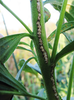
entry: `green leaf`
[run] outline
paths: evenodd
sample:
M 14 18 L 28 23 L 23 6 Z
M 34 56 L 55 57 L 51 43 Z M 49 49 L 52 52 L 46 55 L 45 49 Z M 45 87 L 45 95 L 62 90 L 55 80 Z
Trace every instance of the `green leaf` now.
M 28 60 L 24 61 L 20 61 L 19 66 L 21 66 L 21 68 L 17 74 L 16 79 L 18 80 L 22 71 L 23 70 L 27 69 L 27 71 L 32 73 L 36 75 L 37 75 L 37 73 L 31 69 L 27 67 L 26 66 L 28 62 L 32 59 L 36 59 L 33 57 L 29 58 Z
M 70 34 L 66 33 L 63 33 L 63 34 L 69 42 L 72 42 L 73 40 Z
M 65 34 L 63 32 L 70 30 L 74 28 L 74 21 L 70 21 L 72 22 L 64 23 L 63 26 L 62 24 L 61 33 Z M 55 29 L 49 36 L 47 39 L 49 43 L 54 37 L 55 37 L 56 31 Z M 68 38 L 67 37 L 67 39 L 68 39 Z
M 36 63 L 38 61 L 37 58 L 37 56 L 34 49 L 35 45 L 34 46 L 34 42 L 35 41 L 31 40 L 30 45 L 30 47 L 32 51 L 32 53 L 35 57 Z
M 1 95 L 0 93 L 0 99 L 3 100 L 11 100 L 13 96 L 14 95 L 8 94 L 3 94 Z
M 12 91 L 16 90 L 17 91 L 14 87 L 11 86 L 6 83 L 0 81 L 0 90 L 3 90 Z M 2 78 L 3 78 L 3 77 L 2 76 Z
M 48 46 L 51 50 L 52 48 L 52 47 L 50 43 L 48 43 Z
M 26 88 L 19 82 L 11 75 L 2 63 L 0 63 L 0 82 L 5 84 L 8 85 L 10 91 L 10 86 L 12 90 L 18 91 L 22 92 L 20 91 L 25 92 L 26 95 L 27 93 Z M 0 88 L 1 90 L 1 86 Z M 8 88 L 7 89 L 8 91 Z
M 65 16 L 66 20 L 69 21 L 74 21 L 74 18 L 67 12 L 66 11 Z
M 20 40 L 19 45 L 24 45 L 28 46 L 30 45 L 24 42 L 21 42 Z
M 14 96 L 12 100 L 21 100 L 16 96 Z
M 45 22 L 46 22 L 50 19 L 51 15 L 48 9 L 44 7 L 44 14 Z
M 35 49 L 34 48 L 34 43 L 32 39 L 30 45 L 31 50 Z
M 4 37 L 0 39 L 0 61 L 3 63 L 8 59 L 13 52 L 17 46 L 21 38 L 26 37 L 24 36 L 29 36 L 31 35 L 26 33 L 22 33 L 20 34 L 12 35 Z
M 73 11 L 74 7 L 74 0 L 68 0 L 67 6 L 66 9 L 65 17 L 67 20 L 68 21 L 74 21 L 74 9 Z M 62 7 L 63 0 L 48 0 L 44 1 L 44 4 L 49 3 L 57 10 L 60 11 L 61 9 L 61 5 Z
M 74 51 L 74 41 L 71 42 L 66 46 L 58 53 L 57 54 L 55 58 L 55 62 L 59 61 L 58 60 L 66 55 L 71 52 Z
M 38 96 L 46 98 L 46 92 L 44 88 L 42 89 L 40 89 L 38 95 L 37 93 Z M 37 100 L 41 100 L 39 99 L 34 99 Z
M 30 67 L 32 68 L 40 74 L 41 74 L 41 71 L 38 64 L 37 63 L 33 66 Z
M 18 45 L 16 49 L 19 49 L 28 51 L 32 53 L 32 51 L 23 47 L 19 46 Z
M 67 0 L 64 0 L 62 6 L 59 19 L 56 32 L 55 38 L 53 46 L 52 55 L 51 57 L 52 63 L 55 59 L 56 54 L 59 41 L 59 39 L 60 35 L 63 22 L 66 9 L 67 4 Z
M 10 74 L 4 65 L 4 64 L 0 63 L 0 83 L 1 85 L 0 85 L 0 94 L 24 95 L 23 96 L 31 96 L 31 97 L 37 98 L 42 100 L 46 100 L 44 98 L 34 95 L 27 92 L 26 88 Z M 2 88 L 2 86 L 4 87 Z M 4 89 L 2 90 L 2 89 Z M 2 84 L 1 83 L 2 83 Z
M 33 64 L 32 66 L 32 64 L 28 62 L 26 65 L 26 66 L 23 67 L 23 71 L 32 73 L 33 74 L 37 76 L 37 74 L 38 74 L 36 69 L 35 68 Z M 25 59 L 21 59 L 19 62 L 19 63 L 20 69 L 26 61 Z
M 11 91 L 9 90 L 13 91 L 13 87 L 10 86 L 2 82 L 0 82 L 0 90 L 6 90 Z M 0 99 L 3 100 L 12 100 L 10 99 L 14 96 L 10 94 L 8 95 L 4 94 L 0 94 Z
M 22 96 L 20 95 L 24 96 L 28 96 L 40 99 L 41 100 L 46 100 L 46 99 L 38 96 L 29 94 L 30 95 L 25 95 L 25 93 L 23 91 L 22 93 L 13 91 L 0 91 L 1 94 L 13 94 L 18 95 Z

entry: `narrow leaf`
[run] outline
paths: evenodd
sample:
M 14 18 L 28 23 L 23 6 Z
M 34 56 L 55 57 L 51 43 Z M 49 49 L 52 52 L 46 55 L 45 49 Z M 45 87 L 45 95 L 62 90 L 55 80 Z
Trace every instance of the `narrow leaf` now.
M 38 96 L 28 93 L 25 87 L 11 75 L 2 63 L 0 63 L 0 83 L 2 83 L 6 86 L 3 86 L 6 88 L 4 89 L 2 90 L 1 91 L 2 86 L 1 88 L 2 85 L 0 85 L 0 94 L 10 94 L 15 95 L 13 94 L 18 95 L 28 96 L 36 98 L 43 100 L 46 100 L 43 98 Z M 4 90 L 6 89 L 7 88 L 7 90 Z M 9 87 L 7 87 L 7 86 L 8 86 Z M 11 90 L 10 91 L 10 89 L 11 89 Z M 12 90 L 14 91 L 11 91 Z
M 23 69 L 24 68 L 25 69 L 27 63 L 32 59 L 34 59 L 34 57 L 32 57 L 30 58 L 23 63 L 21 67 L 21 68 L 17 74 L 16 79 L 18 80 Z
M 13 94 L 17 95 L 21 95 L 26 96 L 28 95 L 23 92 L 21 93 L 22 92 L 12 91 L 8 91 L 0 90 L 0 94 L 10 94 L 15 95 Z
M 25 92 L 21 92 L 13 91 L 0 91 L 0 94 L 10 94 L 15 95 L 13 94 L 23 96 L 29 96 L 34 98 L 38 98 L 40 100 L 47 100 L 45 98 L 34 95 L 30 94 L 25 94 Z
M 9 91 L 11 89 L 15 91 L 24 92 L 25 93 L 25 95 L 27 94 L 28 95 L 30 94 L 27 92 L 26 88 L 11 75 L 2 63 L 0 63 L 0 82 L 6 84 L 5 86 L 7 85 L 7 86 L 9 86 Z M 1 89 L 1 87 L 0 88 Z M 11 88 L 10 88 L 11 87 Z M 13 88 L 13 89 L 12 89 Z
M 61 33 L 65 34 L 63 32 L 70 30 L 74 28 L 74 21 L 70 21 L 72 22 L 65 23 L 62 25 L 61 32 Z M 55 29 L 49 36 L 47 39 L 49 43 L 55 36 L 56 32 L 56 31 Z
M 23 67 L 23 71 L 32 73 L 33 74 L 37 76 L 37 72 L 42 73 L 38 70 L 40 69 L 37 70 L 36 68 L 38 68 L 34 66 L 36 65 L 32 65 L 32 64 L 28 62 L 24 68 Z M 26 61 L 25 59 L 21 59 L 19 62 L 20 69 L 22 66 L 23 66 Z
M 66 20 L 69 21 L 74 21 L 74 15 L 73 17 L 70 13 L 66 12 L 65 15 Z M 72 8 L 73 10 L 74 8 L 74 7 Z
M 63 34 L 69 42 L 72 42 L 73 40 L 71 37 L 71 35 L 67 33 L 63 33 Z
M 28 46 L 30 45 L 24 42 L 21 42 L 20 40 L 19 45 L 24 45 Z
M 41 71 L 38 64 L 36 63 L 32 68 L 40 74 L 41 74 Z
M 51 61 L 52 59 L 52 63 L 55 59 L 56 54 L 58 45 L 60 35 L 63 22 L 64 17 L 67 4 L 67 1 L 69 0 L 63 0 L 63 2 L 61 10 L 59 19 L 56 32 L 54 43 L 52 52 Z
M 2 82 L 0 82 L 0 90 L 3 91 L 1 90 L 6 90 L 11 91 L 9 90 L 13 91 L 13 88 L 10 86 Z M 8 94 L 1 94 L 0 92 L 0 99 L 3 100 L 11 100 L 13 96 L 14 95 Z
M 46 93 L 44 88 L 42 89 L 40 89 L 38 95 L 37 93 L 38 96 L 46 98 Z M 37 100 L 41 100 L 39 99 L 34 99 Z
M 48 46 L 51 50 L 52 48 L 52 47 L 50 43 L 48 43 Z
M 26 33 L 22 33 L 20 34 L 12 35 L 4 37 L 0 39 L 0 61 L 3 63 L 8 59 L 13 52 L 17 46 L 21 38 L 26 37 L 24 36 L 29 36 L 31 35 Z
M 26 47 L 17 46 L 16 50 L 17 49 L 19 49 L 28 51 L 32 53 L 32 51 L 28 49 L 24 48 Z
M 31 50 L 34 50 L 34 42 L 31 40 L 30 46 Z
M 55 58 L 55 62 L 59 61 L 58 60 L 66 55 L 71 52 L 74 51 L 74 41 L 71 42 L 66 46 L 57 54 Z
M 74 7 L 74 0 L 68 0 L 68 3 L 66 9 L 65 17 L 67 21 L 74 21 L 74 9 L 73 11 Z M 57 10 L 60 11 L 62 6 L 63 0 L 44 0 L 44 4 L 49 3 Z
M 44 7 L 44 14 L 45 22 L 46 22 L 50 19 L 51 15 L 48 9 Z

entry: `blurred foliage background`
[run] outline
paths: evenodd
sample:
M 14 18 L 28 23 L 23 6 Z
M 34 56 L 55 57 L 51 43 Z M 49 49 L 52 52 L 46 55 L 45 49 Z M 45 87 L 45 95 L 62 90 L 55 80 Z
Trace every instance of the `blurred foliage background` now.
M 65 97 L 67 94 L 68 85 L 69 81 L 70 70 L 72 58 L 72 53 L 69 54 L 65 57 L 64 57 L 60 60 L 58 62 L 55 69 L 56 79 L 58 90 L 59 93 L 61 97 Z M 39 73 L 37 76 L 33 74 L 23 71 L 21 74 L 21 81 L 30 93 L 37 94 L 39 91 L 40 88 L 41 90 L 44 86 L 42 79 L 42 77 Z M 33 56 L 31 52 L 25 50 L 21 50 L 17 49 L 14 52 L 15 58 L 19 69 L 19 60 L 23 58 L 26 60 L 29 58 Z M 17 73 L 17 72 L 14 61 L 12 54 L 11 56 L 7 61 L 5 64 L 7 67 L 7 68 L 11 74 L 15 77 Z M 46 32 L 47 37 L 48 37 L 50 33 L 56 29 L 56 24 L 52 22 L 50 20 L 45 24 Z M 58 47 L 58 51 L 60 51 L 64 46 L 68 44 L 68 40 L 65 39 L 64 34 L 63 36 L 61 33 Z M 7 28 L 9 35 L 13 34 L 22 33 L 28 32 L 22 27 L 21 27 L 17 30 L 9 30 L 8 27 Z M 33 98 L 25 97 L 25 98 L 22 96 L 14 96 L 13 100 L 33 100 Z M 6 30 L 7 29 L 1 28 L 0 29 L 0 33 L 4 35 L 5 36 L 7 35 Z M 30 45 L 31 40 L 28 38 L 24 38 L 20 41 L 25 41 L 26 43 Z M 74 33 L 73 35 L 74 29 L 71 30 L 66 32 L 67 33 L 71 34 L 73 40 L 74 37 Z M 30 62 L 33 66 L 34 65 L 36 64 L 35 60 L 31 60 Z M 73 84 L 72 95 L 73 97 L 74 95 L 74 86 Z M 1 25 L 3 24 L 5 28 L 5 23 L 2 21 L 0 24 Z M 53 42 L 54 38 L 50 43 L 51 43 L 52 47 L 53 46 Z M 32 26 L 31 25 L 27 25 L 31 28 L 29 29 L 32 29 Z M 25 48 L 29 49 L 29 47 L 25 46 Z M 52 54 L 52 49 L 51 52 Z

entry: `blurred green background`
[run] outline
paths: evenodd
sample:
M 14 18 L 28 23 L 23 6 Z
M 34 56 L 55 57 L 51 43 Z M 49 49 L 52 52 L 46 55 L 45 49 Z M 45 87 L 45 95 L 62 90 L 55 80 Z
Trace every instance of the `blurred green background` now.
M 64 56 L 61 60 L 60 59 L 57 63 L 55 70 L 56 79 L 58 91 L 61 97 L 63 97 L 67 96 L 68 86 L 69 80 L 70 70 L 72 59 L 72 57 L 73 53 L 68 54 L 65 58 Z M 24 70 L 21 74 L 21 81 L 23 85 L 24 83 L 25 88 L 26 86 L 27 91 L 34 94 L 38 94 L 39 90 L 45 87 L 44 86 L 42 79 L 42 77 L 39 73 L 37 76 L 33 74 L 25 72 Z M 17 49 L 14 52 L 14 53 L 18 67 L 19 68 L 20 68 L 18 64 L 19 64 L 19 60 L 23 58 L 26 60 L 31 57 L 33 56 L 31 52 L 25 50 L 21 50 Z M 17 72 L 14 61 L 12 54 L 5 64 L 10 73 L 15 77 L 16 77 L 17 73 Z M 9 29 L 9 27 L 7 23 L 7 22 L 6 18 L 5 20 L 7 28 L 9 35 L 13 34 L 22 33 L 28 32 L 23 28 L 25 27 L 18 25 L 21 26 L 17 29 L 18 22 L 16 20 L 16 28 L 13 28 Z M 45 25 L 46 30 L 46 34 L 47 36 L 48 37 L 50 33 L 56 29 L 56 23 L 52 22 L 51 21 L 50 19 Z M 65 38 L 64 35 L 61 34 L 60 37 L 58 48 L 58 52 L 66 45 L 69 43 Z M 3 21 L 3 17 L 2 20 L 0 22 L 0 26 L 2 26 L 4 27 L 0 27 L 0 33 L 4 35 L 5 37 L 7 34 L 5 29 L 5 25 Z M 24 98 L 23 96 L 14 96 L 13 100 L 35 100 L 32 98 L 28 97 Z M 30 45 L 31 40 L 28 38 L 24 38 L 20 41 L 23 41 Z M 74 38 L 74 33 L 73 35 L 74 29 L 71 30 L 66 32 L 66 33 L 71 34 L 72 38 Z M 73 83 L 72 90 L 72 95 L 70 96 L 74 96 L 74 85 Z M 36 64 L 35 60 L 31 60 L 30 63 L 34 65 Z M 32 25 L 30 24 L 28 24 L 29 27 L 32 31 Z M 53 43 L 54 39 L 50 42 L 53 47 Z M 12 23 L 9 25 L 12 27 L 13 27 L 15 23 L 11 26 Z M 29 49 L 29 47 L 25 46 L 25 48 Z M 21 5 L 19 1 L 17 1 L 17 2 Z M 4 13 L 4 17 L 5 19 L 5 14 Z M 52 50 L 49 51 L 52 53 Z M 25 17 L 24 15 L 24 19 L 26 19 Z M 19 10 L 21 8 L 20 6 Z M 53 17 L 52 15 L 51 17 Z M 13 19 L 14 21 L 14 18 Z

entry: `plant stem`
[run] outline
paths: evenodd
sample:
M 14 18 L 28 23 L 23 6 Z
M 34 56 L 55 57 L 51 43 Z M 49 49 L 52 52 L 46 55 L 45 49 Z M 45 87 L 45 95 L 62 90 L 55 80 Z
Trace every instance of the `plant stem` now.
M 74 55 L 73 58 L 72 63 L 70 71 L 69 83 L 67 96 L 67 100 L 70 100 L 71 94 L 71 92 L 73 80 L 74 68 Z
M 9 9 L 1 0 L 0 3 L 4 8 L 5 8 L 17 19 L 27 30 L 31 35 L 32 33 L 32 32 L 29 28 L 18 16 L 11 10 L 10 11 L 10 7 Z
M 50 64 L 50 56 L 48 47 L 46 37 L 45 29 L 44 16 L 43 7 L 42 0 L 39 0 L 40 6 L 39 4 L 40 8 L 40 13 L 41 17 L 39 21 L 39 24 L 41 27 L 40 26 L 41 30 L 41 38 L 39 39 L 42 39 L 43 45 L 44 48 L 47 53 L 48 57 L 48 62 L 46 63 L 43 56 L 43 53 L 40 48 L 38 34 L 37 35 L 38 29 L 37 23 L 38 21 L 38 15 L 39 15 L 37 7 L 38 3 L 37 0 L 32 0 L 31 2 L 31 6 L 32 20 L 33 28 L 33 32 L 35 36 L 35 38 L 33 39 L 35 46 L 36 50 L 39 63 L 39 66 L 41 70 L 42 75 L 44 82 L 47 95 L 47 100 L 56 100 L 56 97 L 55 97 L 53 89 L 52 90 L 53 85 L 51 81 L 51 68 L 52 66 Z
M 27 96 L 35 98 L 42 100 L 46 100 L 46 99 L 35 95 L 29 94 L 25 94 L 24 92 L 20 93 L 22 92 L 18 92 L 14 91 L 16 92 L 10 91 L 6 91 L 0 90 L 0 94 L 10 94 L 15 95 L 13 94 L 18 95 Z
M 50 55 L 47 41 L 45 29 L 44 16 L 44 12 L 43 7 L 42 0 L 38 1 L 40 2 L 40 15 L 41 17 L 39 21 L 38 20 L 38 14 L 39 14 L 37 10 L 37 1 L 36 0 L 32 0 L 31 5 L 32 21 L 33 31 L 33 32 L 35 36 L 33 39 L 35 46 L 37 54 L 37 55 L 39 62 L 45 62 L 43 55 L 43 53 L 40 49 L 40 44 L 41 44 L 44 50 L 47 55 L 46 55 L 48 59 L 48 63 L 50 64 Z M 40 35 L 41 33 L 40 39 L 38 36 L 37 32 L 38 32 L 37 22 L 39 22 L 40 28 L 40 32 L 41 30 Z M 39 39 L 43 42 L 39 44 Z
M 61 34 L 61 29 L 64 17 L 66 7 L 67 3 L 68 0 L 63 0 L 63 4 L 61 10 L 60 16 L 57 28 L 56 33 L 55 39 L 53 47 L 52 55 L 51 57 L 52 63 L 55 59 L 56 53 L 57 52 L 57 48 L 59 40 L 60 32 Z

